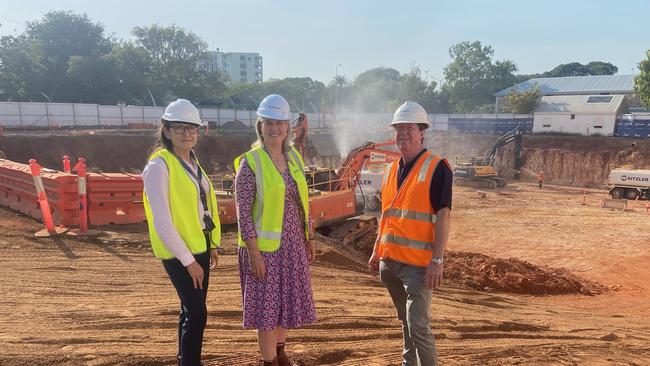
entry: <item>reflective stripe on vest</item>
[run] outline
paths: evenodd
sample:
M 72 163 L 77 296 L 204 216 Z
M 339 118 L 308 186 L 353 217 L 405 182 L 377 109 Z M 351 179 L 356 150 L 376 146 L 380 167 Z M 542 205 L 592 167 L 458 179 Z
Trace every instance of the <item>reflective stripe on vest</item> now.
M 255 175 L 256 187 L 256 195 L 254 201 L 253 216 L 257 237 L 257 245 L 260 250 L 266 252 L 272 252 L 280 248 L 284 211 L 285 189 L 284 180 L 263 148 L 259 147 L 251 150 L 235 159 L 235 170 L 239 169 L 241 158 L 246 155 L 249 166 Z M 305 235 L 308 236 L 308 193 L 303 160 L 295 149 L 291 148 L 288 152 L 288 169 L 297 185 L 305 217 Z M 241 238 L 240 232 L 238 238 L 239 247 L 245 247 L 245 243 Z
M 418 182 L 423 182 L 427 179 L 426 174 L 428 170 L 432 160 L 436 157 L 432 155 L 429 155 L 425 160 L 420 170 L 418 177 Z M 435 171 L 435 167 L 434 170 L 432 171 Z M 438 162 L 440 161 L 439 159 Z
M 403 237 L 396 236 L 392 234 L 386 234 L 381 236 L 381 243 L 387 243 L 389 242 L 416 249 L 423 250 L 432 250 L 434 242 L 427 242 L 415 240 Z
M 436 214 L 432 214 L 414 211 L 394 208 L 390 208 L 382 213 L 382 217 L 390 217 L 405 218 L 420 221 L 435 223 L 437 218 Z
M 149 160 L 159 157 L 165 162 L 169 173 L 169 208 L 174 226 L 188 248 L 195 255 L 206 251 L 206 241 L 202 226 L 203 218 L 199 217 L 198 209 L 199 193 L 194 180 L 188 174 L 173 154 L 164 148 L 150 155 Z M 152 210 L 146 192 L 143 192 L 143 197 L 145 213 L 147 219 L 150 239 L 154 255 L 160 259 L 170 259 L 175 257 L 169 252 L 155 230 Z M 216 197 L 212 184 L 208 179 L 209 190 L 207 199 L 209 212 L 215 225 L 215 229 L 210 233 L 211 249 L 219 246 L 221 238 L 221 230 Z M 203 174 L 206 179 L 207 175 Z

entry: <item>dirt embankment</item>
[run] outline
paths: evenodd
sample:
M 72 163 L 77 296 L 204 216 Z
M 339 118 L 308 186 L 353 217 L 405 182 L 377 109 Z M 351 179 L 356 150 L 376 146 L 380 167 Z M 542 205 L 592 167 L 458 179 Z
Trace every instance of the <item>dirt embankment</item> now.
M 584 187 L 603 187 L 612 167 L 628 165 L 636 169 L 650 168 L 650 141 L 607 137 L 544 136 L 526 135 L 523 139 L 523 180 L 534 180 L 536 172 L 543 171 L 548 183 Z M 17 135 L 0 137 L 0 148 L 10 160 L 26 163 L 29 159 L 35 158 L 45 167 L 60 168 L 62 155 L 69 155 L 73 163 L 79 155 L 85 157 L 92 171 L 117 172 L 139 172 L 145 164 L 147 156 L 155 141 L 154 132 L 137 132 L 133 133 L 98 131 L 92 135 L 83 130 L 83 135 L 73 131 L 68 135 L 47 136 L 39 135 Z M 232 162 L 235 157 L 248 149 L 256 137 L 253 132 L 225 131 L 218 134 L 214 132 L 200 137 L 197 152 L 204 167 L 210 174 L 232 171 Z M 482 156 L 488 153 L 499 136 L 495 135 L 429 132 L 424 145 L 434 152 L 445 157 L 453 164 L 456 156 Z M 501 177 L 509 179 L 513 176 L 513 144 L 509 144 L 499 150 L 495 165 Z M 337 156 L 320 156 L 314 144 L 309 142 L 307 164 L 331 166 L 339 164 L 340 160 Z M 354 141 L 382 140 L 386 137 L 371 137 L 359 135 Z
M 650 141 L 623 138 L 526 135 L 523 138 L 523 157 L 524 167 L 522 176 L 524 180 L 536 179 L 535 172 L 543 171 L 547 182 L 555 184 L 583 187 L 605 187 L 607 177 L 612 168 L 628 165 L 635 169 L 650 168 Z M 482 156 L 488 154 L 499 135 L 444 134 L 437 133 L 428 138 L 426 142 L 434 151 L 448 158 L 453 165 L 456 156 Z M 509 144 L 498 151 L 495 167 L 501 176 L 509 180 L 513 176 L 514 158 L 514 144 Z
M 139 173 L 145 165 L 148 156 L 156 141 L 155 133 L 128 133 L 118 132 L 112 133 L 101 131 L 91 135 L 85 130 L 83 135 L 49 136 L 28 135 L 0 137 L 0 151 L 3 151 L 8 159 L 22 163 L 26 163 L 34 157 L 42 166 L 55 169 L 61 169 L 63 156 L 68 155 L 73 163 L 80 157 L 85 157 L 90 171 Z M 255 139 L 255 133 L 245 132 L 236 134 L 220 135 L 213 134 L 200 136 L 196 151 L 203 166 L 209 174 L 231 170 L 233 159 L 238 155 L 247 150 Z

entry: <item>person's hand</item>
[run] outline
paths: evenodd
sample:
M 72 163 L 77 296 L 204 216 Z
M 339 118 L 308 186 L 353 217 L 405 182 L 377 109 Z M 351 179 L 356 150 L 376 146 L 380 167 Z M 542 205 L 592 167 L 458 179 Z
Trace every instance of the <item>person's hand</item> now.
M 249 249 L 248 250 L 250 266 L 251 271 L 256 278 L 260 279 L 264 279 L 266 273 L 264 261 L 259 249 Z
M 217 251 L 217 249 L 211 249 L 210 252 L 210 270 L 212 270 L 216 268 L 218 264 L 219 260 L 219 255 Z
M 314 262 L 316 255 L 316 251 L 315 244 L 313 240 L 314 239 L 311 239 L 307 241 L 307 256 L 309 264 L 311 264 Z
M 371 273 L 376 274 L 380 271 L 379 270 L 380 256 L 374 252 L 373 253 L 368 262 L 368 268 Z
M 438 288 L 442 285 L 443 271 L 443 264 L 437 264 L 432 262 L 428 266 L 424 278 L 425 287 L 431 290 Z
M 193 283 L 195 289 L 203 289 L 203 285 L 204 273 L 203 269 L 196 260 L 186 267 L 186 268 L 189 274 L 192 279 Z

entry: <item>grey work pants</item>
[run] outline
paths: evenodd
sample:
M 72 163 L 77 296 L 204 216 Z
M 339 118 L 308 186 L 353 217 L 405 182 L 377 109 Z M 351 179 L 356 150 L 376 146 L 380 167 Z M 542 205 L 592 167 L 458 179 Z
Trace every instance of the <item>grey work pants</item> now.
M 380 265 L 380 279 L 387 289 L 397 310 L 398 317 L 402 322 L 404 345 L 402 366 L 438 366 L 434 341 L 434 337 L 429 324 L 429 312 L 432 296 L 432 291 L 424 287 L 424 276 L 426 268 L 408 265 L 390 260 L 381 260 Z

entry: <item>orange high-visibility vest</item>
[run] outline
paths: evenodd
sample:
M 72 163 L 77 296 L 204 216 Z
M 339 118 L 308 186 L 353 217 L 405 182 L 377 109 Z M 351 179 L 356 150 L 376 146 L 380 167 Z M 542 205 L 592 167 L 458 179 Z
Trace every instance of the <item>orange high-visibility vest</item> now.
M 387 166 L 382 185 L 382 213 L 379 230 L 380 236 L 379 254 L 381 259 L 390 259 L 406 264 L 424 267 L 428 266 L 432 258 L 435 235 L 436 212 L 430 202 L 430 187 L 433 173 L 442 159 L 438 156 L 425 151 L 418 158 L 402 184 L 398 189 L 398 176 L 399 162 L 395 161 Z

